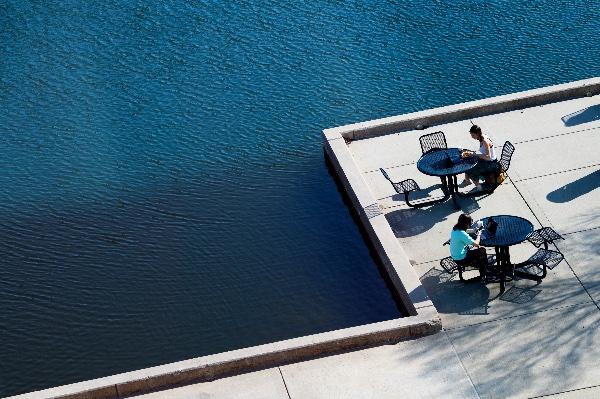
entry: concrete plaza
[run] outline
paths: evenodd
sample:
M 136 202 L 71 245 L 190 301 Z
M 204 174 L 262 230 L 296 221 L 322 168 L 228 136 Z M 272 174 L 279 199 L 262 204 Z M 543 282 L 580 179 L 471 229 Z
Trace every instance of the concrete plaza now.
M 381 174 L 378 168 L 385 168 L 393 179 L 414 178 L 430 197 L 440 196 L 439 179 L 423 175 L 415 167 L 420 154 L 418 136 L 435 131 L 444 131 L 449 147 L 477 148 L 477 144 L 468 136 L 469 120 L 458 121 L 422 130 L 407 131 L 349 142 L 348 146 L 362 174 L 442 319 L 443 331 L 431 336 L 283 366 L 141 396 L 147 398 L 213 397 L 218 398 L 433 398 L 531 398 L 535 397 L 574 398 L 600 397 L 600 370 L 597 366 L 600 355 L 600 216 L 600 97 L 590 96 L 481 117 L 472 120 L 494 139 L 498 155 L 505 140 L 511 141 L 516 147 L 507 179 L 492 195 L 459 199 L 460 210 L 455 209 L 451 200 L 420 209 L 408 208 Z M 439 260 L 448 255 L 448 247 L 442 245 L 461 211 L 476 218 L 500 214 L 521 216 L 532 222 L 534 227 L 551 226 L 566 238 L 555 245 L 566 257 L 541 283 L 518 279 L 507 284 L 507 289 L 501 296 L 498 284 L 461 283 L 456 275 L 448 275 L 439 267 Z M 526 259 L 537 248 L 526 242 L 511 248 L 511 259 L 516 262 Z

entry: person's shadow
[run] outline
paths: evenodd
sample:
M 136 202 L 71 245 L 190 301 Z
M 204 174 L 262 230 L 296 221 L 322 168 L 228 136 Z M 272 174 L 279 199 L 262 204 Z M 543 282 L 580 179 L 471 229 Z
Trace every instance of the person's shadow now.
M 587 108 L 583 109 L 562 117 L 561 119 L 565 125 L 568 127 L 590 122 L 600 120 L 600 105 L 594 105 Z
M 547 195 L 548 200 L 555 203 L 563 203 L 568 202 L 593 190 L 600 187 L 600 170 L 596 170 L 590 174 L 556 189 Z

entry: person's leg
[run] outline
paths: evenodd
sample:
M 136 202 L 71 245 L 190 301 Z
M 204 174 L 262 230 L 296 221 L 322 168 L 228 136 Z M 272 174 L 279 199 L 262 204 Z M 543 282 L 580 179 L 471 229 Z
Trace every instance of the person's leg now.
M 499 162 L 495 161 L 483 161 L 480 170 L 480 172 L 482 176 L 487 182 L 490 177 L 494 176 L 492 179 L 492 182 L 495 182 L 495 177 L 499 172 L 500 168 Z
M 464 280 L 467 282 L 473 282 L 483 280 L 486 274 L 487 256 L 484 248 L 480 247 L 481 248 L 472 249 L 468 251 L 466 256 L 463 260 L 455 261 L 458 264 L 462 266 L 470 266 L 477 267 L 479 271 L 479 276 L 470 279 Z
M 459 187 L 465 187 L 471 184 L 472 182 L 468 174 L 466 173 L 465 172 L 463 181 L 459 184 Z
M 476 251 L 475 256 L 477 260 L 476 260 L 480 275 L 482 279 L 485 278 L 487 267 L 487 253 L 485 249 L 486 248 L 480 247 L 472 250 L 474 253 Z
M 469 179 L 476 187 L 476 189 L 481 189 L 480 179 L 482 175 L 482 169 L 485 168 L 484 162 L 486 161 L 479 160 L 475 166 L 467 172 L 466 173 L 465 175 L 469 177 Z
M 498 173 L 501 169 L 500 165 L 498 161 L 494 160 L 495 161 L 485 161 L 485 163 L 482 167 L 482 172 L 485 173 Z

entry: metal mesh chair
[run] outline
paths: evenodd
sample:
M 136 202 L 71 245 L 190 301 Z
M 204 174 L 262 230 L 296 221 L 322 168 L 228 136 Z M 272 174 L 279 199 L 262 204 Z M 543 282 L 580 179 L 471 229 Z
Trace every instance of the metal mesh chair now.
M 534 265 L 541 271 L 541 275 L 538 275 L 540 279 L 546 278 L 547 272 L 547 268 L 551 270 L 559 264 L 564 258 L 564 256 L 561 252 L 548 249 L 549 244 L 554 244 L 554 241 L 564 238 L 550 227 L 543 227 L 531 233 L 527 240 L 540 249 L 538 249 L 534 254 L 524 262 L 514 267 L 522 268 L 526 266 Z M 545 248 L 539 248 L 542 244 Z
M 554 230 L 550 227 L 543 227 L 537 230 L 536 230 L 529 235 L 528 240 L 530 242 L 534 245 L 539 248 L 543 243 L 546 249 L 548 249 L 548 244 L 551 243 L 553 244 L 555 240 L 564 240 L 564 238 Z
M 478 266 L 472 265 L 461 265 L 456 262 L 450 255 L 440 260 L 440 265 L 444 271 L 451 275 L 456 271 L 458 271 L 459 279 L 464 282 L 469 281 L 463 278 L 463 273 L 468 270 L 479 270 Z M 488 265 L 486 268 L 489 273 L 490 265 L 490 260 L 488 255 Z M 450 240 L 443 243 L 444 246 L 450 244 Z M 495 260 L 492 257 L 491 264 L 493 265 Z
M 397 193 L 404 195 L 405 201 L 408 206 L 417 208 L 425 206 L 430 205 L 430 203 L 424 203 L 414 204 L 409 201 L 409 193 L 421 189 L 414 179 L 406 179 L 399 182 L 393 182 L 387 173 L 382 167 L 380 170 L 386 179 L 390 182 Z
M 440 260 L 440 265 L 448 274 L 452 274 L 456 271 L 458 271 L 460 281 L 464 281 L 463 275 L 462 274 L 465 270 L 466 269 L 462 266 L 456 263 L 454 259 L 451 257 L 447 257 Z
M 506 141 L 503 146 L 501 157 L 498 163 L 500 166 L 500 170 L 493 172 L 486 176 L 486 181 L 484 184 L 484 188 L 481 192 L 474 194 L 476 195 L 487 194 L 492 192 L 504 181 L 506 177 L 506 173 L 510 166 L 510 162 L 515 149 L 514 145 L 508 141 Z
M 543 268 L 545 267 L 551 270 L 556 266 L 564 259 L 564 255 L 561 253 L 556 251 L 543 249 L 539 248 L 528 260 L 529 263 L 535 264 Z
M 511 159 L 515 149 L 514 145 L 508 141 L 506 141 L 503 146 L 501 157 L 502 158 L 498 161 L 501 167 L 501 172 L 507 173 L 506 172 L 508 171 L 510 164 Z
M 476 271 L 475 270 L 479 271 L 478 267 L 474 265 L 461 265 L 456 262 L 451 256 L 439 260 L 440 265 L 444 271 L 451 275 L 456 271 L 458 271 L 460 281 L 465 282 L 469 282 L 475 280 L 472 278 L 467 280 L 463 278 L 463 273 L 470 270 Z M 491 274 L 493 265 L 493 260 L 490 265 L 490 262 L 488 258 L 488 264 L 486 267 L 487 271 L 486 273 L 484 282 L 496 282 L 497 277 Z M 479 279 L 483 278 L 483 276 L 480 276 Z
M 441 131 L 436 132 L 421 136 L 419 139 L 423 155 L 424 154 L 433 151 L 441 149 L 448 149 L 447 144 L 444 133 Z

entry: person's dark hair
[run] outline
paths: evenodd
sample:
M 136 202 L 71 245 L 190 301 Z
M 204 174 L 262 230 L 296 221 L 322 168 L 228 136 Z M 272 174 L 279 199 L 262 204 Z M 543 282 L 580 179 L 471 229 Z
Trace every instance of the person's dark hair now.
M 472 217 L 468 215 L 464 214 L 461 214 L 458 219 L 458 220 L 457 224 L 453 227 L 453 230 L 467 230 L 472 225 L 473 221 Z
M 471 134 L 475 134 L 479 140 L 480 141 L 484 140 L 483 139 L 482 131 L 480 127 L 477 125 L 472 125 L 469 131 Z

